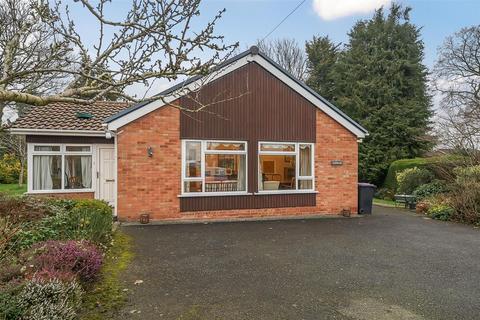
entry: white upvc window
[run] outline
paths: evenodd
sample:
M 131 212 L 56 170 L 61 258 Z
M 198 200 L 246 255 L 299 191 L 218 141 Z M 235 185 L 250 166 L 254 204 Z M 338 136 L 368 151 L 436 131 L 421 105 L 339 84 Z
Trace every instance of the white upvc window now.
M 93 191 L 93 185 L 94 181 L 93 172 L 93 146 L 85 144 L 55 144 L 36 143 L 28 145 L 28 191 L 33 193 L 64 192 L 82 192 Z
M 259 142 L 258 151 L 258 166 L 259 170 L 258 177 L 258 187 L 259 193 L 283 193 L 306 192 L 315 190 L 314 167 L 314 143 L 284 142 Z
M 243 194 L 247 194 L 247 142 L 243 141 L 192 140 L 182 140 L 182 195 L 220 195 Z

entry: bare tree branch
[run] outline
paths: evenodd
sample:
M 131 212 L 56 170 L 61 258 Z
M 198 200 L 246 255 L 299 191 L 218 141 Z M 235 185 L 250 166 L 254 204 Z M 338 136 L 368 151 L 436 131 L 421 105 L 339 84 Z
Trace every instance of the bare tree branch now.
M 257 45 L 261 51 L 270 57 L 282 67 L 298 79 L 302 81 L 305 81 L 307 77 L 307 58 L 305 54 L 304 49 L 300 47 L 295 39 L 282 38 L 284 39 L 276 39 L 272 41 L 259 41 Z
M 442 97 L 440 115 L 439 135 L 445 145 L 462 150 L 476 159 L 476 163 L 480 163 L 479 148 L 480 150 L 480 25 L 459 30 L 454 36 L 448 37 L 439 51 L 439 57 L 434 70 L 435 79 L 434 84 L 437 91 Z
M 109 10 L 114 4 L 109 0 L 99 0 L 95 6 L 88 0 L 76 0 L 73 5 L 81 6 L 98 25 L 98 37 L 88 35 L 97 40 L 92 49 L 88 47 L 65 0 L 0 0 L 0 103 L 25 103 L 35 105 L 44 105 L 54 102 L 70 102 L 85 104 L 104 99 L 138 101 L 138 97 L 128 94 L 126 89 L 135 84 L 142 84 L 147 87 L 156 79 L 175 81 L 180 78 L 207 74 L 227 58 L 239 44 L 224 44 L 223 36 L 216 34 L 215 29 L 225 10 L 221 10 L 200 28 L 198 21 L 200 0 L 132 0 L 132 4 L 121 19 L 108 17 Z M 39 90 L 40 86 L 48 86 L 49 80 L 61 84 L 49 90 Z

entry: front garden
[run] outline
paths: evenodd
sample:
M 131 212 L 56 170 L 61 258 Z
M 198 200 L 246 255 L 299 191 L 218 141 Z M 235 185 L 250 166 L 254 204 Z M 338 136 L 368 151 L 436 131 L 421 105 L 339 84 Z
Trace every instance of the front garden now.
M 119 231 L 113 231 L 112 210 L 106 203 L 96 200 L 60 200 L 0 195 L 0 319 L 10 320 L 17 319 L 106 319 L 123 303 L 125 294 L 119 283 L 119 274 L 126 266 L 131 258 L 129 247 L 129 238 Z
M 480 165 L 474 165 L 467 157 L 449 155 L 441 157 L 408 159 L 393 162 L 390 167 L 383 187 L 378 190 L 376 195 L 378 203 L 382 201 L 386 202 L 394 200 L 394 194 L 403 194 L 414 195 L 417 200 L 416 209 L 418 213 L 425 214 L 434 219 L 446 221 L 456 221 L 480 226 Z

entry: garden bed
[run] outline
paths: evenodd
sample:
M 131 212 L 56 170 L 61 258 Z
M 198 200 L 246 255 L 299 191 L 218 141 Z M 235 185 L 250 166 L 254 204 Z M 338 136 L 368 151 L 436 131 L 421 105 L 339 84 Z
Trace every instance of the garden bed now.
M 129 238 L 118 231 L 112 232 L 112 209 L 104 202 L 96 200 L 64 200 L 40 199 L 29 197 L 15 197 L 0 195 L 0 319 L 12 320 L 17 319 L 106 319 L 124 300 L 124 292 L 119 284 L 118 275 L 125 267 L 131 258 Z
M 446 221 L 456 221 L 480 226 L 480 165 L 475 165 L 475 161 L 459 156 L 450 156 L 441 158 L 425 159 L 409 159 L 397 161 L 393 163 L 389 172 L 394 172 L 394 182 L 386 181 L 383 188 L 379 189 L 376 194 L 375 204 L 384 205 L 393 199 L 394 194 L 407 194 L 415 196 L 417 201 L 416 206 L 417 213 L 424 214 L 434 219 Z M 405 168 L 399 172 L 400 165 L 407 166 L 420 163 L 422 165 Z

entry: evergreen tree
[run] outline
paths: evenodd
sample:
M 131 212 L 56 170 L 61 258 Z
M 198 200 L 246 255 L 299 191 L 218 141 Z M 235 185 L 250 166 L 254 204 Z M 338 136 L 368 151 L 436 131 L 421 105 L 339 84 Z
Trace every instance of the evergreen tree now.
M 377 10 L 371 19 L 357 22 L 349 33 L 349 42 L 339 56 L 330 73 L 333 80 L 329 80 L 323 85 L 331 85 L 334 89 L 330 99 L 340 108 L 369 131 L 369 135 L 359 146 L 359 172 L 361 180 L 381 184 L 390 163 L 395 160 L 403 158 L 412 158 L 420 155 L 432 146 L 427 134 L 429 129 L 431 112 L 431 98 L 427 91 L 427 69 L 422 63 L 424 46 L 420 36 L 420 29 L 410 22 L 409 15 L 410 9 L 397 4 L 392 4 L 389 14 L 385 15 L 383 9 Z
M 319 93 L 328 100 L 334 100 L 335 85 L 333 77 L 334 68 L 337 62 L 340 52 L 340 45 L 332 42 L 328 37 L 315 37 L 310 41 L 306 43 L 306 51 L 308 59 L 307 64 L 307 72 L 309 76 L 306 84 Z

